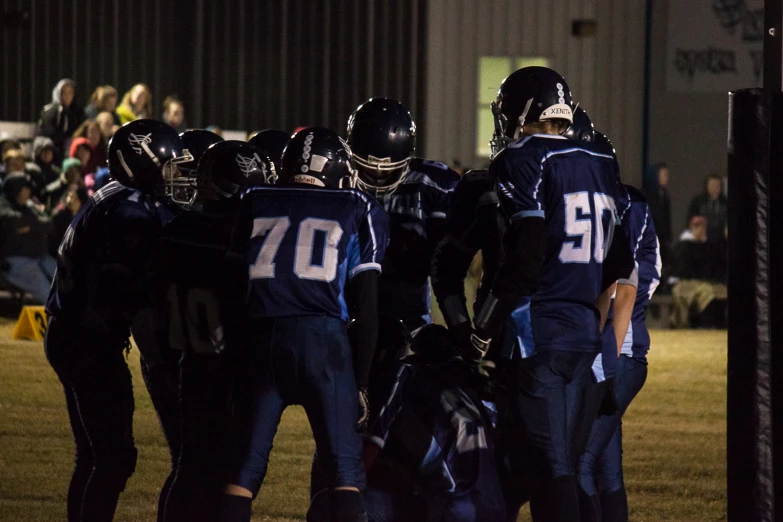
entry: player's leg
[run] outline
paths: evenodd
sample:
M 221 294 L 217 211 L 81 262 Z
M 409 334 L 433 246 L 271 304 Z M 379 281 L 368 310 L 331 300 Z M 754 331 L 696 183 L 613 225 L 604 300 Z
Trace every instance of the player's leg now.
M 264 480 L 274 438 L 286 403 L 285 396 L 287 388 L 291 383 L 285 380 L 294 380 L 296 375 L 286 349 L 291 342 L 289 329 L 279 343 L 275 343 L 275 334 L 284 320 L 269 320 L 253 324 L 241 352 L 237 354 L 233 364 L 234 392 L 234 410 L 235 426 L 231 442 L 234 453 L 228 472 L 228 483 L 221 501 L 219 520 L 223 522 L 249 522 L 251 514 L 252 500 L 257 494 Z
M 623 479 L 622 464 L 622 426 L 620 422 L 605 449 L 597 466 L 596 478 L 600 491 L 601 522 L 628 522 L 628 510 L 627 497 Z
M 305 409 L 312 428 L 321 465 L 332 489 L 331 498 L 332 517 L 335 522 L 366 521 L 367 515 L 360 489 L 364 487 L 365 480 L 362 459 L 362 442 L 357 430 L 358 412 L 358 393 L 354 378 L 351 350 L 344 323 L 338 319 L 322 317 L 310 317 L 298 319 L 296 346 L 300 351 L 297 355 L 300 378 L 299 398 Z M 315 515 L 311 513 L 308 520 L 315 520 Z
M 164 521 L 165 504 L 174 480 L 181 447 L 182 427 L 179 398 L 179 377 L 178 362 L 180 353 L 170 349 L 168 341 L 168 332 L 161 319 L 166 317 L 154 306 L 139 311 L 134 319 L 132 334 L 141 354 L 141 369 L 143 378 L 157 415 L 168 447 L 172 463 L 170 472 L 161 490 L 158 507 L 158 522 Z
M 230 433 L 229 388 L 227 361 L 224 355 L 184 353 L 181 363 L 181 391 L 183 430 L 182 449 L 177 468 L 176 478 L 172 487 L 166 507 L 166 522 L 184 521 L 215 520 L 226 481 L 229 438 Z
M 525 431 L 525 437 L 531 448 L 531 458 L 539 473 L 538 482 L 531 491 L 531 512 L 535 520 L 573 521 L 579 519 L 578 495 L 571 453 L 572 436 L 568 424 L 568 405 L 566 389 L 567 384 L 588 370 L 592 359 L 591 355 L 576 352 L 542 351 L 535 355 L 519 361 L 518 388 L 513 395 L 516 402 L 514 410 Z
M 134 406 L 130 372 L 122 354 L 121 336 L 112 339 L 98 338 L 93 333 L 87 334 L 75 331 L 65 323 L 53 318 L 49 322 L 46 344 L 47 356 L 75 397 L 75 408 L 71 407 L 74 434 L 79 434 L 77 445 L 82 433 L 90 443 L 87 448 L 77 446 L 77 451 L 84 454 L 89 451 L 92 465 L 81 495 L 81 520 L 108 521 L 112 519 L 120 493 L 124 490 L 127 480 L 135 470 L 136 456 L 132 431 L 132 418 Z M 77 468 L 88 460 L 77 455 Z

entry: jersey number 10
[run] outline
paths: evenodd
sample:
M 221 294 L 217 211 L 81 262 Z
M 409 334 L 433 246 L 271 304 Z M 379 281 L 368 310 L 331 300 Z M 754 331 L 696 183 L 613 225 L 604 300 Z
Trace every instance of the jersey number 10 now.
M 337 221 L 314 218 L 306 218 L 298 225 L 293 271 L 300 279 L 330 282 L 334 280 L 337 274 L 338 258 L 338 244 L 344 232 Z M 276 266 L 275 261 L 279 249 L 291 225 L 289 217 L 273 217 L 254 219 L 252 239 L 263 237 L 263 242 L 256 260 L 250 270 L 250 279 L 274 278 Z M 322 257 L 320 265 L 313 258 L 313 254 L 316 249 L 315 243 L 318 236 L 322 238 Z
M 565 233 L 569 236 L 577 236 L 582 238 L 577 247 L 577 240 L 565 240 L 561 248 L 559 258 L 562 263 L 589 263 L 592 255 L 596 262 L 602 264 L 605 258 L 613 237 L 616 211 L 616 206 L 613 198 L 603 193 L 596 193 L 592 195 L 595 212 L 591 215 L 590 204 L 590 192 L 583 191 L 564 195 L 565 211 Z M 593 229 L 595 229 L 595 248 L 591 246 Z M 608 220 L 604 219 L 608 213 Z

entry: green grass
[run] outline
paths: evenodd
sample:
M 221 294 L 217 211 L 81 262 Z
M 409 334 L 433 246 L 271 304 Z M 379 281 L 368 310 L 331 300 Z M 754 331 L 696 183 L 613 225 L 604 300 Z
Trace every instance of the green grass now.
M 647 384 L 629 410 L 624 424 L 626 477 L 632 521 L 714 521 L 726 519 L 725 413 L 726 375 L 726 332 L 666 332 L 653 332 L 653 350 L 650 357 L 650 372 Z M 9 341 L 10 325 L 0 322 L 0 521 L 65 521 L 65 496 L 73 459 L 73 445 L 61 387 L 43 354 L 41 343 Z M 310 432 L 301 408 L 288 409 L 277 437 L 267 480 L 256 502 L 254 520 L 275 521 L 302 520 L 306 509 L 309 466 L 313 448 Z M 119 501 L 116 521 L 154 521 L 158 493 L 169 468 L 168 453 L 140 375 L 136 350 L 129 357 L 136 388 L 135 435 L 139 451 L 137 470 Z M 529 520 L 526 513 L 520 520 Z

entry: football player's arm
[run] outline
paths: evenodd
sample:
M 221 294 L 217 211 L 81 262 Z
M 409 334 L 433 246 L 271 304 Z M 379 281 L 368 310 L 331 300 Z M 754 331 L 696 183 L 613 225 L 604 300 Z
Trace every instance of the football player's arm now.
M 451 329 L 470 322 L 464 288 L 464 282 L 473 259 L 478 251 L 478 242 L 474 241 L 476 230 L 475 210 L 478 203 L 477 194 L 471 188 L 467 179 L 463 178 L 458 184 L 452 196 L 446 230 L 432 257 L 431 280 L 434 293 L 447 325 Z
M 602 290 L 607 289 L 619 280 L 624 280 L 636 287 L 634 252 L 630 240 L 626 231 L 623 226 L 617 223 L 614 228 L 614 234 L 605 259 L 603 263 L 602 278 Z
M 504 157 L 497 158 L 490 168 L 491 175 L 498 180 L 497 191 L 501 208 L 511 222 L 503 238 L 505 255 L 494 282 L 492 290 L 476 319 L 477 338 L 474 344 L 478 351 L 486 350 L 490 339 L 498 333 L 506 317 L 513 311 L 514 307 L 522 298 L 532 296 L 536 291 L 546 248 L 546 233 L 543 207 L 538 188 L 543 174 L 539 162 L 532 156 L 519 158 L 511 163 Z
M 363 458 L 366 472 L 371 468 L 380 452 L 384 447 L 393 423 L 406 403 L 406 396 L 410 387 L 407 382 L 412 378 L 413 367 L 402 365 L 398 371 L 391 394 L 365 435 Z
M 354 358 L 354 370 L 357 386 L 361 389 L 366 389 L 369 382 L 369 376 L 378 336 L 378 316 L 377 307 L 378 289 L 377 278 L 379 273 L 375 270 L 365 270 L 352 277 L 347 286 L 346 298 L 349 308 L 349 314 L 355 321 L 353 325 L 355 336 L 352 336 L 355 341 L 352 347 Z
M 613 321 L 617 346 L 618 357 L 621 350 L 630 324 L 637 293 L 637 286 L 625 283 L 622 281 L 618 281 L 614 304 L 614 310 Z

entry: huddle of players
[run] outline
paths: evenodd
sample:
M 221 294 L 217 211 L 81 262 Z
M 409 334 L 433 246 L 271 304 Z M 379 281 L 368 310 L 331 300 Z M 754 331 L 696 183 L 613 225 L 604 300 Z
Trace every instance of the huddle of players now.
M 462 179 L 441 163 L 414 158 L 416 127 L 408 111 L 394 99 L 374 98 L 360 106 L 349 119 L 347 143 L 326 128 L 306 128 L 289 137 L 278 131 L 264 131 L 247 143 L 225 141 L 205 131 L 188 131 L 180 137 L 164 124 L 142 119 L 119 128 L 109 147 L 109 165 L 114 181 L 94 195 L 74 219 L 60 247 L 57 272 L 47 307 L 51 320 L 44 347 L 63 385 L 77 449 L 76 463 L 68 495 L 68 521 L 109 521 L 137 459 L 132 432 L 133 397 L 130 374 L 123 355 L 131 330 L 142 354 L 142 370 L 172 454 L 172 471 L 161 491 L 158 520 L 250 521 L 252 501 L 264 480 L 274 435 L 286 405 L 303 405 L 316 441 L 308 521 L 484 521 L 513 520 L 529 499 L 534 521 L 627 520 L 621 464 L 620 416 L 644 383 L 648 342 L 643 313 L 660 275 L 655 234 L 642 195 L 621 184 L 612 148 L 574 104 L 564 78 L 548 68 L 528 67 L 511 74 L 501 85 L 493 111 L 496 121 L 491 169 L 467 173 Z M 485 273 L 470 323 L 463 283 L 472 258 L 481 250 Z M 450 331 L 429 324 L 429 276 Z

